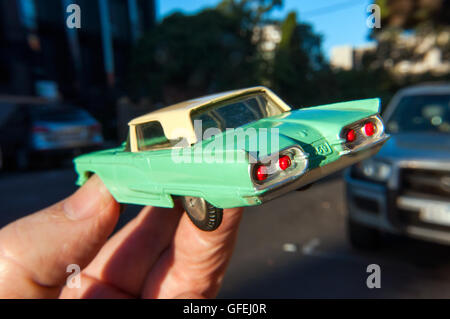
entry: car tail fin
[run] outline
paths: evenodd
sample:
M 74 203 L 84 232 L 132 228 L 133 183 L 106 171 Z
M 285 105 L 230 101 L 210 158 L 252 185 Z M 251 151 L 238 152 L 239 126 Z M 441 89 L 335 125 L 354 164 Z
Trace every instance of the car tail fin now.
M 323 105 L 312 107 L 316 109 L 335 110 L 359 110 L 368 111 L 372 113 L 380 113 L 380 98 L 372 98 L 370 99 L 363 99 L 344 102 L 341 102 Z

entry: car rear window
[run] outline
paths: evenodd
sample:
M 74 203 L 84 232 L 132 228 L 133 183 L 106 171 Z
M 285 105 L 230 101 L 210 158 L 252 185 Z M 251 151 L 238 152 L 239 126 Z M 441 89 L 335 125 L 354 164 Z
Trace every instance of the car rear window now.
M 215 127 L 222 131 L 228 128 L 237 128 L 258 120 L 264 118 L 281 114 L 283 110 L 264 95 L 260 94 L 245 96 L 235 99 L 196 110 L 191 113 L 191 118 L 193 123 L 197 120 L 202 120 L 202 133 L 203 135 L 208 128 Z

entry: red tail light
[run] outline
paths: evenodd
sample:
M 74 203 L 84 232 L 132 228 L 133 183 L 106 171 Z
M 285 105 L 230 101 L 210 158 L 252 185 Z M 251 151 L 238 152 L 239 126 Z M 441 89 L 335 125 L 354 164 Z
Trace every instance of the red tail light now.
M 373 123 L 372 122 L 369 122 L 365 123 L 364 127 L 364 131 L 367 136 L 372 136 L 375 132 L 375 127 Z
M 346 140 L 347 142 L 351 142 L 355 141 L 356 137 L 356 134 L 354 130 L 352 129 L 351 129 L 347 131 L 346 136 Z
M 268 176 L 267 171 L 267 167 L 263 165 L 258 165 L 255 170 L 255 176 L 256 180 L 260 181 L 264 181 Z
M 285 155 L 283 156 L 281 156 L 278 161 L 278 164 L 281 170 L 285 170 L 291 166 L 291 160 L 289 156 Z
M 46 133 L 50 130 L 48 128 L 40 126 L 34 126 L 32 129 L 33 132 L 36 133 Z

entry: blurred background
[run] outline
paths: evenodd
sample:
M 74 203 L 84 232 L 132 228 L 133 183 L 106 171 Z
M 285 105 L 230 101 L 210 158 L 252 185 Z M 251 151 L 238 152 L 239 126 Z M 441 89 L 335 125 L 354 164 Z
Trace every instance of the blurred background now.
M 126 138 L 128 121 L 134 117 L 173 103 L 215 92 L 258 85 L 268 86 L 294 108 L 354 99 L 380 97 L 387 129 L 393 137 L 377 156 L 317 183 L 308 189 L 247 210 L 240 230 L 236 250 L 219 297 L 268 298 L 338 297 L 450 297 L 450 48 L 450 0 L 316 0 L 183 0 L 0 0 L 0 227 L 16 219 L 60 200 L 75 190 L 75 176 L 71 161 L 75 155 L 120 144 Z M 380 264 L 382 274 L 380 290 L 366 287 L 367 265 Z M 81 8 L 79 29 L 69 27 L 73 12 L 67 8 L 75 3 Z M 122 216 L 119 227 L 136 214 L 140 207 L 130 205 Z

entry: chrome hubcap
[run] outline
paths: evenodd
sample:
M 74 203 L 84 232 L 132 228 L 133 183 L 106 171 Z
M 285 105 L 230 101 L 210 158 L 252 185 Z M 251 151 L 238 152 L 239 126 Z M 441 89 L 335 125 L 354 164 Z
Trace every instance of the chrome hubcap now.
M 206 215 L 206 203 L 204 199 L 203 198 L 186 196 L 186 200 L 187 206 L 186 208 L 191 216 L 195 219 L 200 221 L 201 220 L 205 219 Z

